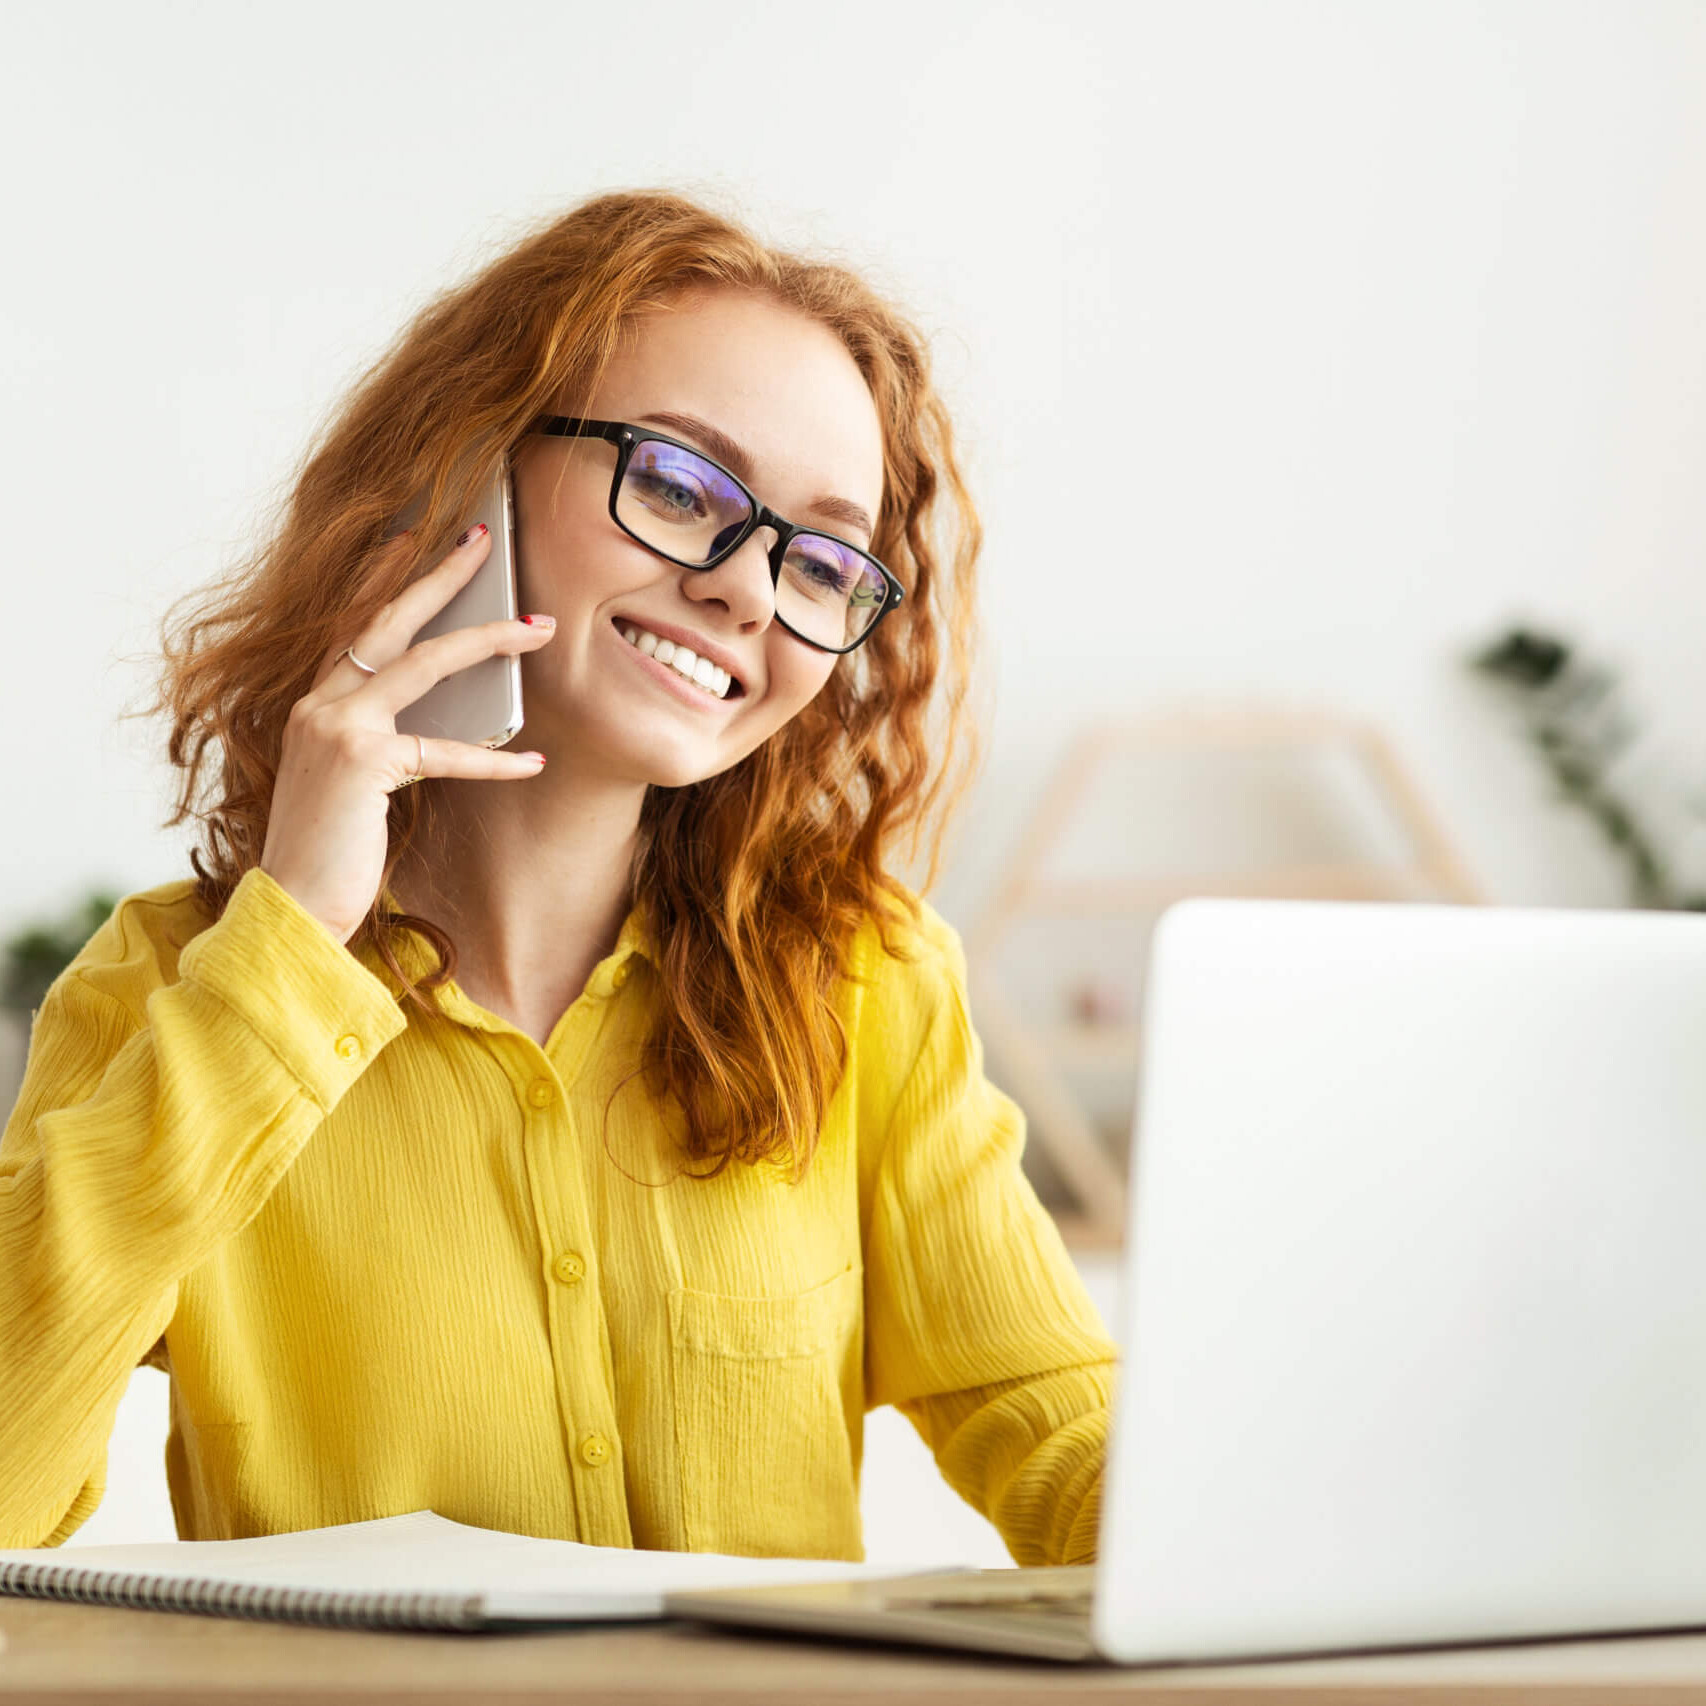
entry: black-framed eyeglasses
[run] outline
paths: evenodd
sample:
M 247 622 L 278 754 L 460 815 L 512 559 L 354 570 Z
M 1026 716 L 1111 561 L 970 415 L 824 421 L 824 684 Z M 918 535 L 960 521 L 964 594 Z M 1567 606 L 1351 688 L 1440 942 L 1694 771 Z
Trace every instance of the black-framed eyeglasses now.
M 609 496 L 609 515 L 625 533 L 665 560 L 692 569 L 710 570 L 724 561 L 763 525 L 777 534 L 769 553 L 778 622 L 803 642 L 825 652 L 847 653 L 867 640 L 878 622 L 903 601 L 904 590 L 889 570 L 871 554 L 834 535 L 792 523 L 762 504 L 742 481 L 700 449 L 652 429 L 614 421 L 547 416 L 537 418 L 528 430 L 550 436 L 600 439 L 616 445 L 618 454 Z

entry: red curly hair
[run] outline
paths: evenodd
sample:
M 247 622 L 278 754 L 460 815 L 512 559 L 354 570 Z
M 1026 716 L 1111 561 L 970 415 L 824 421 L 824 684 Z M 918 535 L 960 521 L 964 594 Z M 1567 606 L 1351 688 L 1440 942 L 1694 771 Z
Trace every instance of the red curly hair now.
M 647 790 L 632 881 L 635 903 L 658 951 L 664 995 L 641 1061 L 648 1085 L 683 1108 L 688 1158 L 715 1163 L 776 1159 L 803 1173 L 845 1064 L 846 1041 L 830 1001 L 859 922 L 873 916 L 887 952 L 904 953 L 893 928 L 917 917 L 915 895 L 887 869 L 896 847 L 929 854 L 924 889 L 937 878 L 947 820 L 971 778 L 978 743 L 968 705 L 980 523 L 956 460 L 952 430 L 918 329 L 851 270 L 770 247 L 731 220 L 674 193 L 600 194 L 554 219 L 420 312 L 361 379 L 307 452 L 273 533 L 235 572 L 167 618 L 161 705 L 169 720 L 168 756 L 181 773 L 173 823 L 198 819 L 204 835 L 192 858 L 200 901 L 214 917 L 262 852 L 286 717 L 333 646 L 355 634 L 418 572 L 441 558 L 492 470 L 561 397 L 590 399 L 627 326 L 641 310 L 694 288 L 755 291 L 812 316 L 840 338 L 867 381 L 882 427 L 885 486 L 871 548 L 906 586 L 907 598 L 795 718 L 730 770 L 688 786 Z M 378 898 L 362 930 L 417 1001 L 454 974 L 456 945 L 431 919 L 390 911 Z M 387 873 L 432 819 L 430 786 L 392 797 Z M 437 969 L 414 982 L 396 958 L 398 931 L 414 930 L 437 952 Z M 401 512 L 421 496 L 409 552 L 382 549 Z

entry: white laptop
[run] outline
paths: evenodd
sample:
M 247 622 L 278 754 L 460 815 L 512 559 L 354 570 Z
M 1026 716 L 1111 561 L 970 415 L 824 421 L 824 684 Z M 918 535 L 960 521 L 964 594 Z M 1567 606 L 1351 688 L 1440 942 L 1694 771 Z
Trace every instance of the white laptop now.
M 1007 1570 L 672 1596 L 672 1613 L 721 1622 L 1135 1665 L 1706 1626 L 1706 915 L 1204 899 L 1171 908 L 1154 933 L 1144 1007 L 1145 1043 L 1118 1338 L 1123 1352 L 1096 1565 L 1055 1570 Z

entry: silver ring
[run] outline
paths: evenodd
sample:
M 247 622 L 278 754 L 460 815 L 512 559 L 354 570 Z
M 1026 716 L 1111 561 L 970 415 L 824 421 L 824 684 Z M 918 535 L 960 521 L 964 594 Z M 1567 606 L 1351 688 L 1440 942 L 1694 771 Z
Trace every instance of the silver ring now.
M 371 677 L 379 673 L 376 669 L 359 659 L 355 654 L 352 647 L 347 647 L 341 655 L 348 658 L 363 674 Z
M 412 785 L 424 779 L 424 741 L 419 733 L 416 733 L 417 749 L 417 761 L 414 773 L 405 777 L 388 791 L 395 792 Z

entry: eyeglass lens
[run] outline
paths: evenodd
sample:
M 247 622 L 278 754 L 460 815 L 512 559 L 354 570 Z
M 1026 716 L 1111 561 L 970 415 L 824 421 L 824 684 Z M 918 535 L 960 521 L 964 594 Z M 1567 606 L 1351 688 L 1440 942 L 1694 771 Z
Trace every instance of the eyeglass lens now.
M 745 496 L 719 467 L 690 451 L 655 440 L 643 440 L 633 449 L 617 497 L 617 517 L 639 540 L 690 566 L 710 560 L 735 537 L 753 512 Z M 855 643 L 880 613 L 887 593 L 886 582 L 874 562 L 859 551 L 825 535 L 800 534 L 789 543 L 775 589 L 778 614 L 791 629 L 816 642 L 839 649 Z

